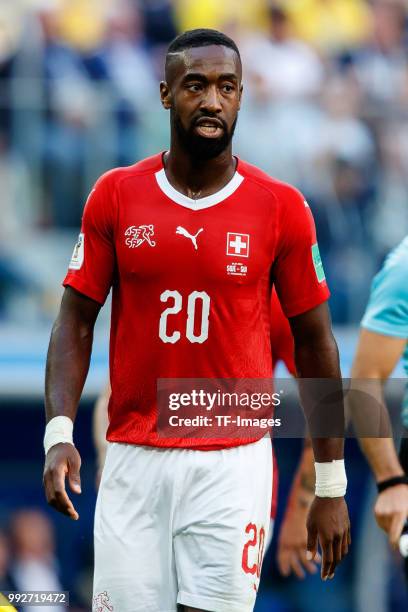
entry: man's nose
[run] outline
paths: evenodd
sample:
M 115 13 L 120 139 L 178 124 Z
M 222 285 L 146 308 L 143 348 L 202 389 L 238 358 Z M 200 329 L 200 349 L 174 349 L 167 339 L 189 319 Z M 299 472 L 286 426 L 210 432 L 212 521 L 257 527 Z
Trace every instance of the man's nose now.
M 216 86 L 207 88 L 206 94 L 202 102 L 201 110 L 206 110 L 212 113 L 219 113 L 222 111 L 222 107 L 218 90 Z

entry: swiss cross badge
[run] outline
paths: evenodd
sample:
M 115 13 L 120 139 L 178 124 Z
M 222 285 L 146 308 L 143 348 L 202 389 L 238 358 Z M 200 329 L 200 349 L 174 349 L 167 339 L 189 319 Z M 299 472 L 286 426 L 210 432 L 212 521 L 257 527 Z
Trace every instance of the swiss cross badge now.
M 230 256 L 239 257 L 249 257 L 249 246 L 250 238 L 249 234 L 227 232 L 227 249 L 226 254 Z

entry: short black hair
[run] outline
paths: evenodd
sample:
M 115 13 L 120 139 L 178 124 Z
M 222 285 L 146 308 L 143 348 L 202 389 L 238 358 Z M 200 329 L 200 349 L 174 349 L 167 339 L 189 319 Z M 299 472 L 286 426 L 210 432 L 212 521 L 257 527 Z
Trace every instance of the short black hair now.
M 166 56 L 166 68 L 169 60 L 169 56 L 191 48 L 216 45 L 223 46 L 232 49 L 238 56 L 241 62 L 241 58 L 239 50 L 235 42 L 230 37 L 219 31 L 212 29 L 201 28 L 199 29 L 189 30 L 176 37 L 169 45 Z

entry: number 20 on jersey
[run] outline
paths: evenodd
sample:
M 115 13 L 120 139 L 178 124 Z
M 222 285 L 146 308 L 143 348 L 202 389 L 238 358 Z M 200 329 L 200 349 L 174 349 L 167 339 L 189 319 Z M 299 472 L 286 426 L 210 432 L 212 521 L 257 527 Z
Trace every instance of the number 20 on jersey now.
M 192 343 L 204 343 L 208 338 L 210 306 L 210 298 L 206 292 L 194 291 L 188 295 L 187 302 L 187 316 L 185 334 L 186 338 Z M 176 290 L 166 290 L 160 296 L 161 302 L 166 303 L 172 300 L 173 304 L 164 310 L 160 316 L 159 329 L 159 337 L 163 342 L 174 344 L 180 340 L 182 332 L 178 330 L 169 335 L 167 328 L 170 316 L 181 312 L 183 308 L 183 296 Z M 196 309 L 197 305 L 200 300 L 202 305 L 201 316 L 201 323 L 199 333 L 195 332 Z

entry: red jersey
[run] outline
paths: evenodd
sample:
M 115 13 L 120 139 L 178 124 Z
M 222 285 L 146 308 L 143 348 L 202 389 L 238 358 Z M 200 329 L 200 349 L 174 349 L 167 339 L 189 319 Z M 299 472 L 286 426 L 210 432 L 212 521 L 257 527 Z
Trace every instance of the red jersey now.
M 112 286 L 112 303 L 110 353 L 110 372 L 112 392 L 109 405 L 110 422 L 107 435 L 109 441 L 165 447 L 184 447 L 200 449 L 225 448 L 252 441 L 243 439 L 214 439 L 161 438 L 156 429 L 157 417 L 156 384 L 158 378 L 272 378 L 272 359 L 270 341 L 270 303 L 271 287 L 274 282 L 285 316 L 293 316 L 309 310 L 327 299 L 329 294 L 319 259 L 314 225 L 310 210 L 302 195 L 294 188 L 273 179 L 256 168 L 240 160 L 233 178 L 222 190 L 208 197 L 193 200 L 175 190 L 167 180 L 160 154 L 129 167 L 111 170 L 98 180 L 85 205 L 81 231 L 64 284 L 103 304 Z

